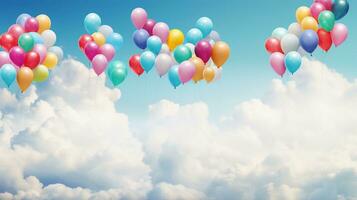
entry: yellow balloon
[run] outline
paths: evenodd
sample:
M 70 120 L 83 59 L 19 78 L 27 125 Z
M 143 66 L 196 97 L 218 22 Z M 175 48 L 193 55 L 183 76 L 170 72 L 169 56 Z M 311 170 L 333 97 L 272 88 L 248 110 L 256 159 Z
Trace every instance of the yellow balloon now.
M 305 17 L 307 17 L 311 16 L 310 8 L 305 6 L 301 6 L 303 7 L 299 7 L 296 11 L 296 19 L 298 23 L 301 23 Z
M 195 69 L 195 73 L 192 79 L 195 83 L 196 83 L 201 80 L 203 79 L 203 73 L 205 66 L 204 62 L 200 58 L 196 57 L 193 57 L 189 60 L 195 65 L 196 71 Z
M 318 31 L 318 22 L 314 19 L 316 18 L 310 17 L 305 17 L 302 22 L 301 25 L 301 27 L 303 31 L 307 30 L 311 30 Z
M 57 58 L 56 54 L 52 53 L 53 52 L 48 52 L 42 64 L 46 66 L 48 69 L 52 69 L 56 66 L 58 62 L 58 58 Z
M 106 43 L 106 39 L 104 35 L 103 34 L 99 32 L 96 32 L 92 34 L 92 37 L 95 43 L 99 46 L 101 46 L 105 44 Z
M 184 41 L 184 35 L 182 31 L 178 29 L 173 29 L 171 30 L 170 30 L 167 41 L 167 44 L 171 52 L 172 51 L 177 47 L 177 46 L 182 44 Z
M 211 67 L 207 67 L 204 69 L 203 76 L 207 83 L 209 83 L 214 80 L 215 74 L 215 70 Z
M 39 65 L 33 70 L 34 76 L 34 77 L 33 81 L 36 82 L 42 82 L 46 80 L 47 80 L 48 76 L 49 76 L 49 72 L 47 67 L 43 65 Z
M 31 84 L 33 80 L 34 76 L 33 72 L 30 68 L 26 67 L 22 67 L 18 70 L 17 75 L 17 81 L 19 88 L 20 88 L 22 93 L 26 91 Z
M 49 30 L 51 27 L 51 21 L 49 17 L 47 15 L 41 14 L 40 16 L 39 14 L 36 18 L 39 24 L 39 27 L 38 32 L 41 33 L 46 30 Z
M 230 53 L 230 48 L 228 44 L 222 41 L 218 41 L 213 45 L 212 52 L 212 59 L 215 65 L 219 68 L 226 62 L 229 57 Z

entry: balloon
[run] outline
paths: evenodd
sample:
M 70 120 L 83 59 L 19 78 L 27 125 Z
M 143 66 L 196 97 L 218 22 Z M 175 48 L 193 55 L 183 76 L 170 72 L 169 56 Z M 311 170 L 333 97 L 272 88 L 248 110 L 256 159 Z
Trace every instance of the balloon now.
M 104 35 L 104 37 L 108 37 L 110 35 L 114 32 L 112 28 L 110 26 L 106 25 L 103 25 L 98 28 L 98 32 Z
M 8 87 L 13 83 L 16 78 L 16 74 L 17 72 L 14 66 L 10 64 L 6 64 L 2 66 L 0 70 L 0 74 L 2 79 L 6 84 Z
M 215 43 L 212 49 L 212 59 L 215 65 L 219 68 L 226 62 L 229 57 L 230 53 L 230 48 L 228 44 L 222 41 L 220 41 Z
M 213 68 L 215 72 L 215 76 L 213 80 L 213 82 L 219 81 L 221 78 L 223 69 L 222 68 L 218 68 L 214 66 Z
M 172 86 L 176 89 L 181 83 L 179 75 L 179 65 L 175 65 L 171 67 L 168 73 L 168 77 L 170 82 Z
M 94 42 L 88 42 L 84 49 L 84 51 L 88 59 L 91 60 L 98 54 L 100 53 L 100 50 L 98 45 Z
M 78 44 L 81 50 L 84 50 L 85 45 L 89 42 L 94 41 L 94 40 L 92 36 L 88 34 L 85 34 L 81 36 L 78 41 Z
M 46 30 L 49 30 L 51 27 L 51 21 L 49 17 L 47 15 L 41 14 L 42 15 L 38 15 L 36 18 L 38 22 L 39 25 L 38 32 L 41 33 Z
M 195 45 L 198 44 L 196 43 L 203 39 L 203 35 L 201 31 L 197 28 L 193 28 L 189 30 L 186 35 L 186 41 L 189 43 L 191 43 Z
M 147 21 L 147 15 L 146 11 L 142 8 L 136 8 L 132 11 L 131 15 L 131 19 L 134 25 L 137 29 L 142 29 L 146 23 Z
M 122 36 L 118 33 L 114 33 L 110 34 L 106 39 L 106 41 L 109 45 L 110 44 L 114 47 L 117 52 L 119 51 L 123 44 L 123 40 Z
M 92 37 L 95 43 L 99 46 L 101 46 L 105 44 L 106 43 L 106 39 L 104 35 L 103 34 L 99 32 L 96 32 L 92 34 Z
M 192 53 L 191 51 L 188 47 L 184 45 L 179 45 L 181 46 L 176 47 L 174 51 L 174 56 L 175 60 L 179 63 L 181 63 L 191 58 L 192 57 Z
M 184 35 L 181 30 L 177 29 L 172 29 L 171 31 L 170 29 L 169 35 L 167 40 L 167 44 L 169 47 L 171 52 L 172 51 L 176 48 L 176 47 L 184 42 Z
M 31 35 L 34 40 L 34 43 L 37 44 L 44 44 L 44 41 L 40 34 L 39 34 L 36 32 L 30 32 L 29 34 Z
M 161 48 L 160 54 L 164 54 L 162 53 L 167 54 L 171 55 L 171 53 L 169 47 L 168 48 L 167 44 L 163 44 Z
M 275 72 L 282 77 L 284 74 L 286 70 L 285 62 L 284 61 L 285 57 L 284 54 L 278 52 L 274 52 L 270 57 L 270 63 Z
M 186 43 L 185 46 L 189 48 L 192 54 L 192 56 L 196 56 L 195 53 L 195 45 L 194 45 L 190 43 Z
M 34 41 L 31 35 L 27 33 L 21 35 L 18 41 L 18 45 L 25 51 L 27 52 L 32 50 L 34 46 Z
M 128 73 L 127 68 L 124 64 L 124 63 L 118 60 L 116 60 L 111 62 L 110 62 L 107 68 L 106 73 L 107 71 L 107 76 L 110 78 L 112 72 L 116 70 L 117 69 L 122 69 L 125 74 L 124 74 L 125 76 L 125 78 Z
M 268 53 L 280 52 L 283 53 L 282 49 L 281 48 L 280 41 L 278 39 L 274 38 L 268 38 L 265 43 L 265 47 Z
M 28 15 L 30 14 L 24 13 L 20 15 L 19 15 L 16 21 L 16 25 L 17 24 L 23 27 L 24 28 L 26 20 L 32 16 Z
M 183 83 L 183 84 L 191 80 L 195 73 L 196 68 L 195 67 L 194 63 L 193 63 L 190 61 L 184 61 L 179 65 L 178 72 L 181 83 Z
M 302 56 L 309 56 L 311 55 L 307 52 L 300 46 L 297 52 Z
M 63 51 L 60 47 L 56 46 L 52 46 L 54 47 L 50 47 L 48 50 L 48 52 L 52 52 L 53 53 L 57 56 L 59 62 L 60 61 L 63 59 Z
M 1 45 L 4 50 L 8 51 L 12 48 L 17 45 L 17 41 L 12 35 L 8 33 L 4 33 L 1 37 L 0 41 Z
M 91 34 L 98 31 L 98 30 L 101 25 L 101 20 L 100 16 L 95 13 L 91 13 L 87 15 L 84 20 L 84 26 L 86 30 L 89 34 Z
M 122 62 L 118 61 L 114 61 L 110 63 L 108 69 L 109 78 L 115 87 L 122 83 L 125 79 L 127 75 L 127 67 Z
M 170 68 L 174 63 L 174 62 L 171 56 L 167 54 L 159 54 L 156 58 L 155 63 L 155 65 L 158 75 L 159 73 L 160 77 L 166 74 Z
M 336 21 L 337 20 L 338 20 L 342 18 L 348 13 L 349 9 L 349 4 L 347 0 L 334 0 L 334 3 L 332 9 L 333 14 L 334 13 Z
M 332 30 L 335 24 L 335 15 L 330 11 L 324 11 L 322 12 L 321 12 L 319 16 L 318 21 L 321 27 L 325 30 L 329 32 Z
M 47 67 L 43 65 L 39 65 L 33 70 L 34 76 L 33 81 L 36 82 L 42 82 L 48 79 L 49 73 L 49 71 Z
M 142 49 L 146 49 L 147 45 L 147 41 L 150 36 L 148 32 L 146 30 L 142 29 L 138 30 L 136 30 L 133 35 L 133 39 L 135 44 L 140 48 Z
M 332 0 L 315 0 L 315 2 L 320 3 L 328 10 L 331 10 L 332 8 Z M 337 0 L 333 0 L 335 1 Z
M 46 57 L 45 58 L 43 62 L 43 66 L 44 64 L 48 69 L 52 69 L 56 66 L 58 62 L 58 58 L 57 58 L 56 54 L 49 52 L 48 52 Z
M 167 39 L 169 35 L 169 28 L 167 24 L 162 22 L 158 22 L 160 23 L 156 23 L 153 29 L 153 35 L 155 35 L 159 37 L 160 37 L 161 41 L 164 43 L 168 42 L 167 41 Z
M 283 36 L 287 34 L 289 32 L 284 28 L 280 27 L 275 29 L 274 29 L 272 33 L 272 37 L 277 39 L 280 40 L 281 40 Z
M 210 58 L 211 58 L 212 52 L 212 47 L 209 42 L 205 40 L 200 40 L 202 41 L 198 42 L 195 48 L 195 53 L 197 57 L 201 58 L 204 63 L 207 63 Z
M 308 30 L 314 30 L 316 32 L 318 29 L 318 22 L 314 19 L 316 18 L 310 17 L 306 17 L 302 20 L 301 25 L 301 27 L 303 31 Z
M 208 37 L 209 40 L 212 40 L 216 42 L 221 40 L 219 35 L 218 32 L 214 31 L 211 31 L 211 32 Z
M 10 26 L 7 32 L 8 34 L 12 35 L 15 40 L 19 40 L 17 39 L 24 33 L 24 29 L 19 25 L 17 24 L 13 24 L 15 25 Z
M 289 72 L 293 74 L 300 68 L 302 60 L 301 56 L 298 52 L 294 51 L 290 51 L 285 57 L 285 65 Z
M 345 25 L 341 23 L 336 23 L 331 33 L 332 40 L 336 47 L 343 43 L 347 38 L 348 36 L 348 29 Z
M 49 47 L 53 46 L 56 42 L 56 34 L 51 30 L 44 30 L 46 31 L 42 32 L 41 37 L 42 37 L 44 41 L 44 45 L 47 47 Z
M 203 77 L 206 81 L 208 83 L 212 82 L 214 80 L 215 76 L 215 70 L 211 67 L 206 67 L 203 72 Z
M 192 78 L 193 81 L 197 83 L 199 81 L 203 79 L 203 73 L 205 66 L 204 62 L 199 58 L 197 57 L 193 57 L 189 60 L 195 65 L 195 73 L 193 77 Z
M 319 29 L 317 33 L 319 38 L 319 44 L 320 48 L 327 52 L 331 47 L 332 45 L 332 40 L 330 32 L 328 32 L 323 29 Z
M 153 67 L 155 62 L 155 54 L 149 51 L 146 51 L 142 53 L 140 57 L 140 61 L 141 65 L 145 71 L 146 72 L 148 73 Z
M 111 61 L 115 55 L 115 51 L 114 47 L 110 44 L 104 44 L 104 45 L 100 47 L 100 54 L 102 54 L 106 57 L 107 61 Z
M 325 11 L 326 9 L 324 5 L 320 3 L 316 2 L 312 4 L 310 8 L 311 14 L 317 21 L 318 19 L 318 18 L 321 12 Z
M 319 40 L 318 36 L 316 32 L 311 30 L 307 30 L 306 32 L 305 30 L 300 38 L 300 44 L 304 49 L 306 51 L 310 53 L 314 52 L 314 51 L 318 45 L 319 41 Z
M 9 55 L 9 56 L 12 62 L 13 63 L 19 67 L 21 67 L 24 63 L 25 55 L 25 51 L 21 48 L 17 46 L 15 47 L 14 47 L 10 50 Z
M 39 23 L 37 19 L 32 17 L 28 18 L 25 22 L 24 28 L 25 32 L 38 32 L 39 28 Z
M 33 80 L 34 76 L 33 72 L 30 68 L 26 67 L 22 67 L 18 70 L 17 75 L 17 82 L 20 89 L 22 93 L 26 91 L 27 89 L 31 84 Z
M 106 68 L 108 63 L 107 58 L 103 55 L 101 54 L 99 54 L 95 56 L 92 61 L 92 65 L 93 69 L 98 76 L 104 72 Z
M 160 53 L 162 45 L 161 39 L 157 36 L 150 36 L 147 41 L 147 48 L 152 52 L 157 55 L 158 54 Z
M 295 23 L 290 24 L 289 28 L 288 29 L 288 33 L 290 33 L 296 35 L 298 37 L 300 37 L 302 33 L 301 25 L 300 24 L 295 22 Z
M 311 16 L 310 8 L 309 8 L 305 6 L 301 6 L 303 7 L 299 7 L 296 11 L 296 19 L 298 23 L 302 23 L 303 19 L 307 17 Z
M 141 65 L 140 62 L 140 54 L 136 54 L 132 56 L 131 56 L 129 60 L 129 65 L 133 72 L 137 74 L 139 77 L 144 71 L 144 70 Z
M 148 35 L 153 35 L 153 29 L 156 23 L 153 19 L 148 19 L 145 24 L 143 28 L 144 29 L 150 34 Z
M 42 44 L 36 44 L 33 49 L 33 51 L 39 54 L 40 58 L 40 63 L 42 63 L 46 56 L 47 52 L 47 48 Z
M 213 23 L 211 19 L 207 17 L 202 17 L 198 19 L 196 23 L 196 27 L 202 32 L 203 36 L 204 37 L 208 36 L 211 32 L 213 29 Z
M 38 64 L 39 66 L 40 60 L 40 56 L 37 52 L 31 51 L 30 51 L 25 54 L 24 62 L 24 66 L 28 67 L 32 69 L 36 68 L 37 66 Z
M 292 51 L 297 51 L 300 45 L 299 40 L 299 39 L 296 35 L 288 33 L 282 38 L 281 43 L 281 47 L 284 53 L 286 54 Z
M 11 64 L 10 58 L 8 53 L 4 51 L 0 51 L 0 68 L 5 64 Z

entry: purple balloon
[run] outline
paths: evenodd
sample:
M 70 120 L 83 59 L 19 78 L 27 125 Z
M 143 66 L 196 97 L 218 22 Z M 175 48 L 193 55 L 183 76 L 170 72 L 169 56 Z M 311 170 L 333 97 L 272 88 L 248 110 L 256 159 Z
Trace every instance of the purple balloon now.
M 100 53 L 100 50 L 98 45 L 94 42 L 88 42 L 84 49 L 85 50 L 85 54 L 90 61 L 92 61 L 92 60 L 96 55 Z
M 195 73 L 196 69 L 195 64 L 190 61 L 184 61 L 179 65 L 178 72 L 180 80 L 183 83 L 185 83 L 191 80 Z
M 155 20 L 151 19 L 148 19 L 143 28 L 144 29 L 151 35 L 153 35 L 153 29 L 156 23 Z
M 9 53 L 9 56 L 13 64 L 14 63 L 16 66 L 21 67 L 24 63 L 25 55 L 25 51 L 21 48 L 17 46 L 16 46 L 12 48 L 11 49 Z
M 319 43 L 319 39 L 318 35 L 315 31 L 311 30 L 305 30 L 300 37 L 300 43 L 304 50 L 310 53 L 314 52 L 317 47 Z
M 104 55 L 106 57 L 107 61 L 111 61 L 115 55 L 115 48 L 110 44 L 104 44 L 104 45 L 100 47 L 100 53 Z
M 140 48 L 142 49 L 146 49 L 147 45 L 147 40 L 150 36 L 148 32 L 146 30 L 142 29 L 135 31 L 133 35 L 133 39 L 135 44 Z
M 201 58 L 204 63 L 207 63 L 211 57 L 212 51 L 212 47 L 209 41 L 204 40 L 200 40 L 196 45 L 195 49 L 195 53 L 197 57 Z

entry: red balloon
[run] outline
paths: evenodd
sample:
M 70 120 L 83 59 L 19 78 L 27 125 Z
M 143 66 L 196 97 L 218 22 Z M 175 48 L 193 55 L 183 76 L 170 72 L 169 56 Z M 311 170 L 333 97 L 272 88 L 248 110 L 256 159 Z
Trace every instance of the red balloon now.
M 30 68 L 33 69 L 37 67 L 39 65 L 40 61 L 40 56 L 37 52 L 31 51 L 25 54 L 24 64 L 25 66 Z
M 331 47 L 333 42 L 332 41 L 331 35 L 330 32 L 328 32 L 323 29 L 319 29 L 317 33 L 319 38 L 319 44 L 320 48 L 327 52 Z
M 17 41 L 12 35 L 8 33 L 4 33 L 1 37 L 0 43 L 1 43 L 2 48 L 6 50 L 7 51 L 9 51 L 12 47 L 17 46 Z
M 267 39 L 265 43 L 265 47 L 268 52 L 272 54 L 273 53 L 278 52 L 283 53 L 280 42 L 278 39 L 274 38 L 271 38 Z
M 84 50 L 84 48 L 88 42 L 90 42 L 94 41 L 93 37 L 92 36 L 88 34 L 85 34 L 81 36 L 78 41 L 78 44 L 81 50 Z
M 153 19 L 148 19 L 143 28 L 144 29 L 151 35 L 153 35 L 153 29 L 156 23 Z
M 21 26 L 17 24 L 13 24 L 13 25 L 9 27 L 8 32 L 11 36 L 12 35 L 17 41 L 19 37 L 25 32 L 22 26 Z
M 135 73 L 139 76 L 144 72 L 144 70 L 141 65 L 140 62 L 140 54 L 136 54 L 132 56 L 131 56 L 129 60 L 129 65 L 132 70 Z
M 28 18 L 25 22 L 25 27 L 24 25 L 25 32 L 37 32 L 39 29 L 39 24 L 37 19 L 32 17 Z

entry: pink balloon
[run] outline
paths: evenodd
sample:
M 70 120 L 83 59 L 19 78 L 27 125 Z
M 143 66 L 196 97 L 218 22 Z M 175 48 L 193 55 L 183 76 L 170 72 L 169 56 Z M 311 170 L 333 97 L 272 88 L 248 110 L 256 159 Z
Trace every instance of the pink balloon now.
M 92 60 L 96 55 L 100 53 L 100 50 L 98 45 L 94 42 L 88 42 L 85 46 L 84 50 L 85 54 L 90 61 L 92 61 Z
M 332 0 L 315 0 L 315 2 L 320 3 L 328 10 L 331 10 L 332 8 Z
M 147 15 L 146 11 L 142 8 L 136 8 L 132 11 L 131 15 L 131 19 L 134 25 L 137 29 L 139 29 L 143 28 L 143 27 L 147 21 Z
M 104 45 L 100 47 L 100 53 L 104 55 L 106 57 L 107 61 L 111 61 L 115 55 L 115 48 L 110 44 L 104 44 Z
M 179 65 L 178 72 L 180 80 L 183 83 L 185 83 L 191 80 L 195 73 L 196 69 L 194 63 L 193 63 L 190 61 L 184 61 Z
M 10 61 L 11 59 L 12 63 L 16 65 L 17 66 L 21 67 L 24 63 L 25 55 L 25 51 L 21 48 L 17 46 L 16 46 L 12 48 L 11 49 L 9 53 Z
M 95 56 L 92 61 L 92 65 L 93 69 L 98 76 L 104 72 L 107 66 L 108 62 L 106 58 L 103 54 L 99 54 Z
M 24 31 L 23 27 L 17 24 L 13 24 L 13 25 L 9 27 L 8 32 L 11 35 L 17 40 L 25 31 Z
M 148 19 L 143 28 L 144 29 L 151 35 L 153 35 L 153 29 L 156 23 L 153 19 Z
M 25 32 L 37 32 L 39 28 L 39 24 L 37 19 L 32 17 L 31 17 L 26 20 L 24 30 L 25 28 Z
M 169 27 L 166 23 L 160 22 L 158 22 L 158 24 L 157 22 L 153 28 L 153 35 L 155 35 L 159 37 L 163 43 L 166 43 L 169 33 Z
M 39 54 L 40 58 L 40 63 L 42 63 L 45 58 L 47 54 L 47 50 L 46 46 L 45 46 L 42 44 L 36 44 L 33 49 L 32 51 L 37 52 Z
M 195 55 L 200 58 L 201 58 L 204 63 L 207 63 L 211 57 L 212 53 L 212 47 L 208 40 L 201 40 L 196 44 L 195 51 Z
M 325 6 L 323 4 L 316 2 L 312 4 L 310 8 L 310 11 L 313 17 L 317 20 L 318 20 L 318 18 L 321 12 L 326 10 Z
M 344 24 L 340 23 L 336 23 L 331 33 L 332 40 L 336 47 L 340 45 L 347 39 L 348 35 L 348 29 Z
M 279 52 L 274 52 L 270 57 L 270 63 L 275 72 L 282 77 L 284 74 L 286 70 L 285 61 L 284 63 L 285 55 Z
M 7 52 L 3 51 L 1 51 L 0 54 L 0 68 L 5 64 L 11 64 L 10 57 L 9 59 L 9 54 Z

